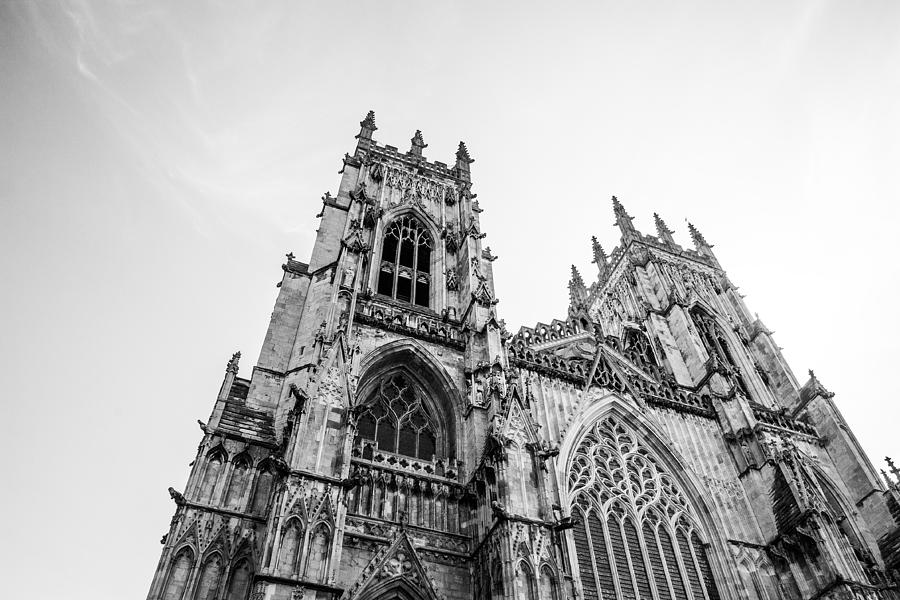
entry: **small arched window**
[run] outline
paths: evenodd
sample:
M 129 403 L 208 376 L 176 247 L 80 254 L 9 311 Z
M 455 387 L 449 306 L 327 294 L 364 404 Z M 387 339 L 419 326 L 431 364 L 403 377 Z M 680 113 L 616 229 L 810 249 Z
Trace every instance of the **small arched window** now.
M 251 512 L 258 514 L 263 514 L 267 505 L 274 477 L 271 467 L 268 463 L 264 463 L 260 468 L 255 487 L 251 504 Z
M 432 240 L 426 229 L 413 216 L 405 215 L 396 220 L 387 228 L 383 241 L 377 292 L 400 301 L 428 307 L 431 282 L 431 253 L 433 246 Z
M 194 600 L 215 600 L 218 595 L 218 590 L 223 568 L 221 557 L 217 552 L 206 559 L 202 566 L 200 576 L 194 596 Z
M 240 456 L 235 459 L 230 481 L 226 494 L 224 504 L 226 509 L 233 510 L 242 510 L 244 503 L 244 497 L 249 482 L 251 470 L 250 459 L 246 456 Z
M 288 577 L 293 577 L 297 568 L 298 560 L 300 556 L 301 546 L 303 541 L 304 529 L 302 524 L 298 518 L 292 518 L 285 526 L 282 532 L 281 546 L 279 551 L 276 569 L 276 573 L 281 576 Z
M 330 547 L 331 533 L 329 528 L 325 523 L 320 523 L 315 529 L 310 537 L 306 571 L 306 578 L 313 581 L 324 582 L 326 578 L 326 572 Z
M 238 561 L 232 568 L 226 598 L 226 600 L 246 600 L 249 593 L 252 575 L 252 568 L 249 559 L 243 558 Z
M 211 503 L 220 477 L 223 474 L 225 457 L 223 452 L 216 448 L 208 455 L 206 467 L 198 495 L 198 501 L 204 503 Z
M 433 425 L 423 406 L 418 392 L 404 375 L 395 373 L 382 380 L 358 420 L 358 436 L 363 439 L 375 441 L 379 450 L 431 461 L 436 451 L 436 438 Z
M 162 596 L 163 600 L 182 600 L 190 573 L 193 567 L 194 561 L 194 556 L 192 551 L 188 548 L 183 548 L 176 556 L 172 563 L 164 591 Z

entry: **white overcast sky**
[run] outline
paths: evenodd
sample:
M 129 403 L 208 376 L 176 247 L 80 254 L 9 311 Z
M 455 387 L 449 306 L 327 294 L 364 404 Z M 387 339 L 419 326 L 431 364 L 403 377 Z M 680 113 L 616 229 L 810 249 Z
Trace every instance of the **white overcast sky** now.
M 244 377 L 256 359 L 276 294 L 285 252 L 309 257 L 322 193 L 337 190 L 339 168 L 367 109 L 376 110 L 379 141 L 407 149 L 414 130 L 423 130 L 428 158 L 451 162 L 459 139 L 468 143 L 488 243 L 500 259 L 494 264 L 500 313 L 512 329 L 566 315 L 569 264 L 591 277 L 590 235 L 610 249 L 618 242 L 609 197 L 617 194 L 643 231 L 653 232 L 652 213 L 658 211 L 687 246 L 686 217 L 702 230 L 748 303 L 769 326 L 801 382 L 814 367 L 877 466 L 885 454 L 898 454 L 898 251 L 900 168 L 900 2 L 487 2 L 65 2 L 9 0 L 0 4 L 0 363 L 4 367 L 1 559 L 5 597 L 119 599 L 145 596 L 174 507 L 165 488 L 183 488 L 201 434 L 195 420 L 208 418 L 230 353 L 242 350 Z

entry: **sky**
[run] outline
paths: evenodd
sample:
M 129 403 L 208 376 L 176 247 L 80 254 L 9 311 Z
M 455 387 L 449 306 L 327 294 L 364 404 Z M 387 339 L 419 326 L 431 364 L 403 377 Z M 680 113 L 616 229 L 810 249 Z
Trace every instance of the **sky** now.
M 353 151 L 359 120 L 375 109 L 378 141 L 406 149 L 416 128 L 423 131 L 428 159 L 452 162 L 459 139 L 468 145 L 487 244 L 493 249 L 498 311 L 511 329 L 566 316 L 570 263 L 591 280 L 591 235 L 610 249 L 618 243 L 609 196 L 616 194 L 645 233 L 653 233 L 652 212 L 659 212 L 687 247 L 686 218 L 701 230 L 749 305 L 769 327 L 801 382 L 813 367 L 877 466 L 886 453 L 900 457 L 895 371 L 900 363 L 898 232 L 900 225 L 900 6 L 896 1 L 656 2 L 129 2 L 8 0 L 0 4 L 0 358 L 5 384 L 0 451 L 5 452 L 1 562 L 7 597 L 120 599 L 145 597 L 174 507 L 165 489 L 183 487 L 201 435 L 196 419 L 207 420 L 231 353 L 242 350 L 245 378 L 257 357 L 277 292 L 285 252 L 308 258 L 324 192 L 336 193 L 343 153 Z

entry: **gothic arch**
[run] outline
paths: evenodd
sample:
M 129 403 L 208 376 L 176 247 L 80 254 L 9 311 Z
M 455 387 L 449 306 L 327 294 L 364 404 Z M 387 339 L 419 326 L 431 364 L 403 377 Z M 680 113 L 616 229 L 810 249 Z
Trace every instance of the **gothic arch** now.
M 371 253 L 371 260 L 368 264 L 370 270 L 366 275 L 369 289 L 377 290 L 380 271 L 380 266 L 385 236 L 392 224 L 403 217 L 410 217 L 416 220 L 424 229 L 431 240 L 433 245 L 429 263 L 431 280 L 428 304 L 427 308 L 435 312 L 440 312 L 444 307 L 444 274 L 441 268 L 441 228 L 428 214 L 416 207 L 408 205 L 403 205 L 390 208 L 384 214 L 376 230 L 375 240 Z
M 425 347 L 415 340 L 404 339 L 392 342 L 379 347 L 362 359 L 360 366 L 360 376 L 355 405 L 366 402 L 374 393 L 382 378 L 396 372 L 400 372 L 407 377 L 424 392 L 423 405 L 437 424 L 439 431 L 437 446 L 441 451 L 439 455 L 444 458 L 456 458 L 458 451 L 457 432 L 457 415 L 461 413 L 462 400 L 456 386 L 444 368 Z
M 722 533 L 726 530 L 719 514 L 706 500 L 705 487 L 687 464 L 666 441 L 664 437 L 651 422 L 623 399 L 614 394 L 608 394 L 599 398 L 573 420 L 560 446 L 560 463 L 566 467 L 556 471 L 558 488 L 561 492 L 561 504 L 571 508 L 576 497 L 570 491 L 569 476 L 579 444 L 589 433 L 595 425 L 608 417 L 612 417 L 627 428 L 640 442 L 640 446 L 648 451 L 684 495 L 693 532 L 698 536 L 698 542 L 707 548 L 708 562 L 720 597 L 724 600 L 734 600 L 738 598 L 733 590 L 737 589 L 731 556 Z M 634 517 L 631 513 L 620 509 L 620 518 L 625 534 L 629 533 L 626 523 Z M 577 556 L 576 548 L 572 537 L 567 537 L 571 557 Z M 677 546 L 676 528 L 670 528 L 671 543 Z M 635 529 L 640 529 L 642 524 L 631 521 Z
M 382 598 L 390 598 L 398 600 L 438 600 L 437 598 L 406 578 L 398 577 L 394 577 L 367 588 L 357 600 L 376 600 Z

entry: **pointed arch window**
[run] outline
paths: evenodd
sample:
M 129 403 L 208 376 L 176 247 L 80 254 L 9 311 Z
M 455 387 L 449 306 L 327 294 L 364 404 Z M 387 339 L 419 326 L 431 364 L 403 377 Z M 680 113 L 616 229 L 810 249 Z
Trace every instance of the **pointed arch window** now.
M 647 368 L 654 370 L 658 365 L 649 340 L 647 336 L 641 332 L 630 328 L 625 331 L 623 342 L 623 352 L 629 360 L 640 367 Z
M 703 343 L 710 355 L 715 355 L 720 361 L 728 366 L 734 374 L 734 380 L 740 392 L 749 399 L 749 393 L 740 368 L 732 354 L 726 335 L 714 318 L 701 309 L 696 308 L 690 311 Z
M 297 565 L 300 554 L 304 533 L 304 528 L 299 518 L 294 517 L 290 519 L 283 529 L 281 542 L 276 569 L 276 573 L 281 576 L 288 577 L 293 577 L 297 569 Z
M 211 503 L 220 477 L 224 470 L 226 455 L 218 448 L 211 451 L 207 456 L 207 464 L 198 494 L 198 501 L 204 503 Z
M 417 219 L 405 214 L 390 224 L 386 230 L 383 240 L 377 291 L 381 294 L 397 300 L 421 306 L 428 307 L 431 284 L 431 254 L 433 247 L 433 242 L 425 227 L 421 225 Z
M 374 441 L 379 450 L 431 461 L 436 451 L 436 442 L 435 429 L 429 416 L 423 407 L 420 393 L 403 374 L 395 373 L 383 379 L 357 420 L 357 429 L 359 438 Z
M 569 487 L 573 514 L 580 520 L 573 532 L 581 584 L 586 600 L 632 600 L 655 597 L 665 600 L 719 600 L 705 548 L 697 531 L 698 525 L 694 514 L 678 484 L 643 444 L 639 444 L 637 435 L 611 415 L 595 423 L 577 446 L 569 476 Z
M 231 570 L 230 579 L 226 596 L 226 600 L 246 600 L 248 596 L 250 589 L 252 574 L 252 569 L 250 561 L 246 558 L 242 558 L 235 563 Z
M 194 596 L 194 600 L 215 600 L 218 595 L 218 590 L 222 572 L 222 561 L 221 557 L 218 553 L 214 553 L 205 560 L 202 567 Z
M 162 596 L 163 600 L 182 600 L 185 590 L 194 562 L 194 556 L 193 551 L 188 548 L 184 548 L 178 552 L 172 563 L 164 591 Z
M 249 482 L 251 471 L 251 462 L 248 456 L 243 455 L 238 457 L 234 460 L 231 477 L 229 483 L 224 502 L 224 508 L 231 510 L 239 510 L 243 508 L 244 504 L 244 498 Z

